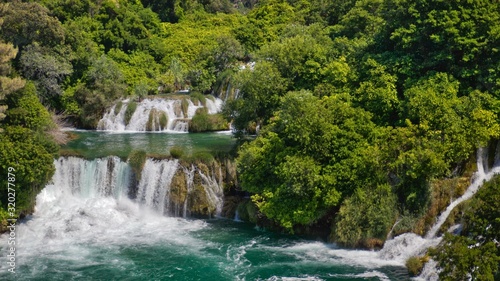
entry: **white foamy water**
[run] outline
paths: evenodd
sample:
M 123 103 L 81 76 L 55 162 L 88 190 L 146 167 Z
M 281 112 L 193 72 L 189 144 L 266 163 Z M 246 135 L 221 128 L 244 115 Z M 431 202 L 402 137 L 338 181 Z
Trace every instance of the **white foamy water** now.
M 187 107 L 183 111 L 182 100 L 178 99 L 145 99 L 137 104 L 137 107 L 128 121 L 126 121 L 126 112 L 130 102 L 128 99 L 121 102 L 121 107 L 117 113 L 115 109 L 117 104 L 108 110 L 98 124 L 97 129 L 101 130 L 117 132 L 129 131 L 134 132 L 154 131 L 171 132 L 188 132 L 188 121 L 194 117 L 197 109 L 206 107 L 209 114 L 215 114 L 221 111 L 223 101 L 218 98 L 206 98 L 206 102 L 204 107 L 200 102 L 193 103 L 190 99 L 186 99 Z M 162 120 L 166 121 L 166 125 Z
M 190 232 L 206 228 L 206 223 L 202 221 L 190 221 L 179 218 L 164 217 L 127 198 L 130 168 L 115 156 L 91 161 L 71 157 L 56 160 L 56 170 L 52 184 L 47 185 L 37 197 L 35 211 L 32 217 L 17 227 L 16 242 L 17 267 L 30 262 L 34 264 L 36 259 L 42 257 L 68 259 L 85 264 L 92 259 L 93 252 L 88 245 L 98 248 L 103 247 L 112 251 L 118 246 L 144 244 L 168 243 L 193 248 L 199 248 L 203 246 L 189 235 Z M 5 269 L 6 262 L 0 257 L 1 268 Z M 0 240 L 6 240 L 5 233 Z

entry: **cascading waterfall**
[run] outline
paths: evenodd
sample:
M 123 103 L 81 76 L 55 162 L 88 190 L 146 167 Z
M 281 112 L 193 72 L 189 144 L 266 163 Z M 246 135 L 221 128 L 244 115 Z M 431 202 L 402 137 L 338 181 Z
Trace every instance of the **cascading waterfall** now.
M 145 162 L 136 190 L 135 201 L 141 206 L 149 209 L 161 215 L 178 216 L 186 217 L 191 214 L 190 196 L 196 196 L 195 192 L 204 192 L 202 198 L 206 198 L 205 204 L 215 211 L 204 215 L 220 215 L 223 201 L 223 193 L 219 176 L 214 172 L 207 175 L 193 165 L 189 169 L 180 165 L 178 160 L 157 160 L 148 158 Z M 116 199 L 123 197 L 127 197 L 132 183 L 132 169 L 127 163 L 122 161 L 117 157 L 110 157 L 92 160 L 87 160 L 75 157 L 62 157 L 55 161 L 56 170 L 52 185 L 63 193 L 70 193 L 77 197 L 92 198 L 112 197 Z M 177 171 L 186 175 L 181 177 L 185 181 L 177 182 L 174 186 L 173 179 Z M 199 177 L 199 189 L 194 188 L 194 179 L 196 173 Z M 171 194 L 174 188 L 178 194 Z M 185 196 L 178 196 L 179 192 Z
M 75 157 L 62 157 L 54 162 L 56 169 L 52 185 L 56 187 L 63 193 L 69 193 L 80 196 L 84 198 L 91 198 L 111 196 L 115 198 L 119 198 L 125 195 L 130 184 L 131 168 L 117 157 L 110 157 L 89 161 Z
M 196 103 L 187 98 L 185 100 L 175 99 L 145 99 L 137 104 L 135 110 L 127 121 L 127 109 L 131 104 L 130 100 L 124 100 L 109 109 L 98 123 L 97 129 L 108 131 L 152 131 L 175 132 L 188 132 L 188 121 L 194 117 L 197 109 L 206 107 L 208 114 L 215 114 L 221 111 L 223 101 L 218 98 L 206 98 L 205 106 L 198 101 Z
M 147 159 L 144 165 L 138 189 L 137 200 L 138 202 L 155 210 L 161 214 L 165 214 L 165 209 L 169 210 L 171 203 L 169 199 L 171 184 L 174 175 L 178 167 L 178 160 L 166 160 L 156 161 L 152 159 Z
M 462 202 L 471 198 L 485 182 L 490 180 L 493 176 L 500 173 L 500 141 L 496 149 L 493 168 L 489 169 L 488 162 L 488 152 L 486 148 L 479 148 L 477 152 L 477 172 L 473 175 L 471 183 L 464 194 L 452 202 L 439 217 L 436 222 L 427 233 L 424 238 L 412 233 L 408 233 L 398 236 L 391 240 L 386 241 L 384 247 L 379 253 L 380 258 L 388 260 L 395 260 L 404 263 L 409 258 L 413 256 L 423 256 L 429 247 L 434 247 L 438 245 L 443 238 L 435 236 L 446 220 L 453 209 Z M 438 280 L 438 273 L 436 269 L 437 263 L 431 259 L 426 265 L 417 280 Z
M 500 167 L 497 162 L 490 171 L 488 165 L 488 158 L 487 149 L 483 148 L 480 148 L 477 153 L 477 172 L 474 174 L 472 183 L 467 189 L 465 193 L 459 198 L 453 201 L 439 217 L 436 222 L 426 235 L 426 238 L 430 239 L 435 237 L 438 231 L 444 223 L 453 209 L 462 202 L 471 198 L 485 182 L 490 180 L 494 175 L 500 173 Z

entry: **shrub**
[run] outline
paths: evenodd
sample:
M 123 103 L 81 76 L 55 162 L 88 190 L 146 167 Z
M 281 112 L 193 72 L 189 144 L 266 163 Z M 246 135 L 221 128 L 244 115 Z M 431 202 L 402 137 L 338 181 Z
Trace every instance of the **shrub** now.
M 420 257 L 415 257 L 417 256 L 413 257 L 410 257 L 406 262 L 406 266 L 410 275 L 410 276 L 415 277 L 413 276 L 418 276 L 422 270 L 424 265 Z
M 333 240 L 346 246 L 352 247 L 366 245 L 366 241 L 375 238 L 384 241 L 396 217 L 396 199 L 388 185 L 381 185 L 374 189 L 364 188 L 366 189 L 357 189 L 353 195 L 344 201 L 339 211 L 333 233 Z
M 192 132 L 216 131 L 221 130 L 225 130 L 229 129 L 228 123 L 225 119 L 221 114 L 217 114 L 209 115 L 206 108 L 199 108 L 196 112 L 195 116 L 190 120 L 189 125 L 189 131 Z

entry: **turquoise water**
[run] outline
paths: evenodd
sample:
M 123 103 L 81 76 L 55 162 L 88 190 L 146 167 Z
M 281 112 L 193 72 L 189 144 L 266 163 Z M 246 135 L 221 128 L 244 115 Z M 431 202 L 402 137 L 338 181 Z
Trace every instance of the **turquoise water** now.
M 224 219 L 199 220 L 161 216 L 154 211 L 127 198 L 127 189 L 109 196 L 74 190 L 67 185 L 75 176 L 61 168 L 58 177 L 37 196 L 35 213 L 16 227 L 16 274 L 10 273 L 7 257 L 8 233 L 0 235 L 0 280 L 201 280 L 205 281 L 244 280 L 409 280 L 403 261 L 381 258 L 377 252 L 340 249 L 334 245 L 261 230 L 250 224 Z M 143 149 L 150 153 L 166 153 L 171 146 L 182 146 L 191 153 L 230 150 L 235 142 L 230 135 L 218 134 L 114 134 L 99 132 L 76 132 L 80 137 L 64 148 L 80 152 L 89 158 L 111 155 L 123 156 L 133 149 Z M 123 190 L 114 185 L 113 190 Z
M 200 221 L 165 219 L 166 225 L 177 228 L 170 233 L 165 229 L 156 230 L 163 235 L 148 235 L 148 233 L 127 233 L 133 237 L 116 238 L 103 237 L 103 241 L 75 241 L 65 249 L 48 245 L 46 253 L 39 249 L 36 256 L 21 257 L 17 275 L 17 280 L 208 280 L 396 280 L 407 280 L 403 268 L 391 266 L 377 266 L 375 260 L 373 267 L 366 267 L 371 263 L 363 258 L 366 253 L 361 253 L 357 262 L 353 251 L 343 252 L 331 245 L 308 241 L 258 230 L 251 225 L 224 220 Z M 8 278 L 10 276 L 3 273 L 0 277 Z M 62 239 L 62 246 L 67 242 Z
M 174 146 L 182 147 L 186 154 L 192 155 L 198 153 L 228 152 L 233 149 L 236 141 L 229 132 L 217 133 L 193 133 L 189 134 L 185 133 L 118 133 L 87 131 L 71 131 L 77 137 L 61 148 L 64 151 L 68 151 L 76 153 L 86 158 L 95 158 L 113 155 L 121 157 L 127 157 L 132 150 L 144 150 L 149 154 L 169 155 L 170 148 Z

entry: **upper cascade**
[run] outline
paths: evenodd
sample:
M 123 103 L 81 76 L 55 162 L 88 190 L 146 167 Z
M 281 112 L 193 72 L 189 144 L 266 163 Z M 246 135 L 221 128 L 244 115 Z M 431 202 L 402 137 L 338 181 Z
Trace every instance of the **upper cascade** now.
M 101 130 L 118 132 L 123 131 L 151 131 L 174 132 L 188 132 L 189 121 L 193 118 L 196 112 L 200 108 L 206 108 L 208 114 L 215 114 L 221 111 L 223 102 L 220 98 L 208 97 L 203 102 L 196 100 L 193 102 L 190 98 L 178 99 L 165 99 L 161 98 L 149 99 L 145 99 L 140 102 L 136 103 L 127 99 L 120 102 L 111 107 L 104 115 L 97 125 L 97 130 Z

